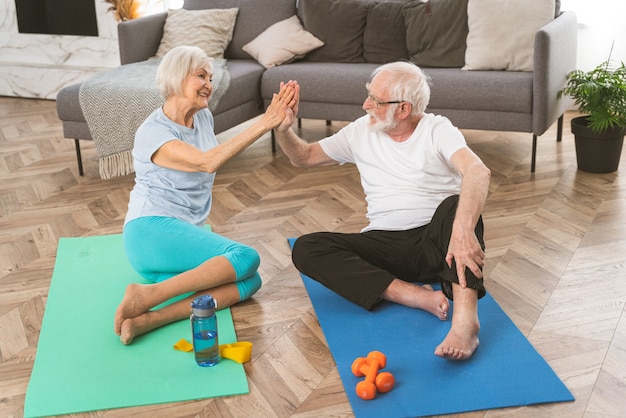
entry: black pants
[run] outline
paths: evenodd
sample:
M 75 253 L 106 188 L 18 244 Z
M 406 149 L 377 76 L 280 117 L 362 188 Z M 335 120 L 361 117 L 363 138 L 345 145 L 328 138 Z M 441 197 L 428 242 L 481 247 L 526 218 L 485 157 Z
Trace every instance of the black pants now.
M 437 209 L 430 223 L 424 226 L 404 231 L 385 231 L 377 230 L 351 234 L 326 232 L 311 233 L 298 238 L 294 244 L 292 259 L 299 271 L 317 281 L 352 302 L 370 310 L 381 301 L 380 296 L 395 278 L 411 282 L 429 283 L 440 282 L 442 289 L 447 297 L 452 299 L 452 283 L 459 283 L 455 266 L 448 268 L 445 260 L 459 197 L 455 195 L 444 200 Z M 482 279 L 478 279 L 467 267 L 465 273 L 468 287 L 477 290 L 479 298 L 486 294 Z M 482 218 L 480 218 L 475 229 L 478 239 L 484 251 L 483 228 Z

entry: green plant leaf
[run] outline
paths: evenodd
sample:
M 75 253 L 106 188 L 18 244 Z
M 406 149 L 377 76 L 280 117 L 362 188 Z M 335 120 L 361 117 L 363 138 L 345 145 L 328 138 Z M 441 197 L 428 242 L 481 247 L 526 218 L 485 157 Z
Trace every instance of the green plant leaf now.
M 626 65 L 622 61 L 618 67 L 612 67 L 609 61 L 605 61 L 592 70 L 586 72 L 581 70 L 574 70 L 567 75 L 567 85 L 557 93 L 557 97 L 570 96 L 583 114 L 588 115 L 589 126 L 593 131 L 599 133 L 611 128 L 626 126 Z

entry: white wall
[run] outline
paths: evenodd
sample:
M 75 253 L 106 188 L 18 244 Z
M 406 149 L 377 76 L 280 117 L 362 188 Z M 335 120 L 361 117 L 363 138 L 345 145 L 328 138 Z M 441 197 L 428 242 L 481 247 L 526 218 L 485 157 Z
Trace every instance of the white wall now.
M 52 35 L 19 33 L 15 5 L 15 0 L 0 0 L 0 96 L 10 96 L 55 99 L 57 93 L 62 87 L 83 81 L 97 72 L 116 67 L 120 65 L 117 41 L 117 25 L 111 12 L 107 12 L 108 4 L 101 0 L 86 0 L 95 2 L 99 36 Z
M 120 66 L 117 36 L 117 23 L 112 12 L 108 10 L 110 5 L 103 0 L 83 0 L 95 2 L 95 7 L 99 36 L 50 35 L 19 33 L 15 5 L 15 0 L 0 0 L 0 96 L 8 96 L 55 99 L 58 91 L 66 86 L 83 81 L 98 72 Z M 141 13 L 150 14 L 164 11 L 169 6 L 175 7 L 178 2 L 182 6 L 182 0 L 142 0 Z
M 579 29 L 578 34 L 578 68 L 582 70 L 589 70 L 608 59 L 612 44 L 613 48 L 610 60 L 615 64 L 626 61 L 626 1 L 622 0 L 561 0 L 561 9 L 574 11 L 577 15 Z

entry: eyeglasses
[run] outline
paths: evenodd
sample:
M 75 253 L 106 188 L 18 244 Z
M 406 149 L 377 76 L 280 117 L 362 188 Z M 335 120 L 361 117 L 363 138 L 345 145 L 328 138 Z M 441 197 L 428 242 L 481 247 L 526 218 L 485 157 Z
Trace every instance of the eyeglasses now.
M 368 95 L 368 99 L 374 104 L 374 108 L 377 109 L 381 106 L 379 105 L 396 104 L 402 103 L 405 101 L 396 101 L 398 100 L 392 101 L 380 101 L 371 95 Z
M 381 101 L 376 98 L 370 94 L 370 83 L 368 82 L 365 87 L 368 93 L 367 99 L 369 99 L 373 104 L 375 109 L 377 109 L 382 105 L 393 104 L 397 104 L 401 103 L 406 102 L 405 100 L 383 101 Z

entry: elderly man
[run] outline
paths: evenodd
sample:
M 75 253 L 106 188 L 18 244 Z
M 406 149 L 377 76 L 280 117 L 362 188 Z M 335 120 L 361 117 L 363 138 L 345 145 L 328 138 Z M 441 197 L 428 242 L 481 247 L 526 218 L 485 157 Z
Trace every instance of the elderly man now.
M 279 144 L 294 166 L 305 167 L 350 163 L 357 164 L 366 198 L 369 224 L 359 233 L 318 232 L 302 236 L 294 243 L 293 264 L 302 272 L 350 301 L 370 310 L 384 300 L 428 311 L 443 321 L 447 319 L 450 299 L 455 302 L 449 333 L 433 352 L 438 356 L 458 360 L 469 359 L 479 345 L 478 299 L 485 294 L 482 271 L 485 255 L 481 214 L 488 192 L 490 171 L 467 145 L 463 136 L 446 118 L 425 112 L 430 96 L 429 80 L 418 67 L 408 62 L 393 62 L 377 68 L 366 86 L 368 94 L 362 108 L 368 113 L 331 136 L 314 143 L 306 143 L 291 130 L 298 108 L 298 100 L 276 131 Z M 435 290 L 428 284 L 439 281 L 442 291 Z M 289 81 L 294 87 L 299 101 L 299 87 L 296 81 Z

